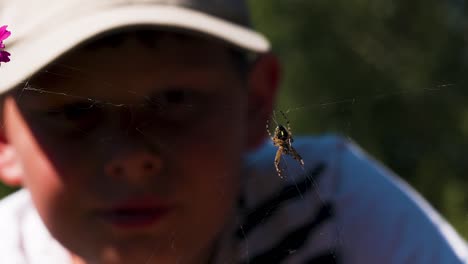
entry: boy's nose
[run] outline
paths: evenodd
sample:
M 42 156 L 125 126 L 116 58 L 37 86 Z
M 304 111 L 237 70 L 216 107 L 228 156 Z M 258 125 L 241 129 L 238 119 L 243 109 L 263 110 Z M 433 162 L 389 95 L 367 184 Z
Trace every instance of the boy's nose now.
M 133 178 L 136 180 L 148 177 L 153 177 L 159 174 L 161 170 L 162 164 L 161 159 L 155 155 L 145 151 L 137 151 L 135 152 L 127 153 L 123 156 L 115 157 L 107 163 L 105 170 L 108 176 L 118 177 Z

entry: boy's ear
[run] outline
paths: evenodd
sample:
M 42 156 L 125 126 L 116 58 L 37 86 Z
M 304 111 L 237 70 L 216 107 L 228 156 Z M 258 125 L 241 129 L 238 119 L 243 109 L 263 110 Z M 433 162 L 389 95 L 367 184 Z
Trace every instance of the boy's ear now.
M 271 53 L 267 53 L 260 56 L 252 67 L 250 72 L 248 81 L 249 89 L 249 97 L 248 101 L 249 107 L 248 117 L 249 121 L 248 142 L 248 149 L 253 150 L 262 144 L 267 134 L 266 129 L 266 122 L 270 119 L 279 85 L 281 73 L 280 63 L 275 55 Z
M 5 184 L 10 186 L 15 187 L 22 185 L 23 176 L 23 172 L 15 150 L 11 144 L 8 141 L 6 137 L 3 125 L 0 129 L 0 180 Z

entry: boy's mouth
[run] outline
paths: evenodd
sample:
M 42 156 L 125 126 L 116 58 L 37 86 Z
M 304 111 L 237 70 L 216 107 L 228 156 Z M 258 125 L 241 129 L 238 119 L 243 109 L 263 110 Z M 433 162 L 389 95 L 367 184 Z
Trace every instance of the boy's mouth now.
M 101 219 L 115 227 L 125 229 L 131 229 L 146 228 L 152 226 L 164 217 L 172 209 L 168 206 L 162 205 L 162 204 L 151 199 L 133 199 L 118 204 L 107 209 L 99 211 L 97 215 Z

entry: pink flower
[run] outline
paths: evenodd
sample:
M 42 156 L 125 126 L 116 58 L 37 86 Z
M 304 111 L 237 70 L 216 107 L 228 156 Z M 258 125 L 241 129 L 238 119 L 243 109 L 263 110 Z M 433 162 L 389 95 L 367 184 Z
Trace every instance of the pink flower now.
M 7 25 L 5 25 L 0 27 L 0 43 L 11 35 L 11 32 L 6 29 L 7 27 Z
M 11 54 L 6 51 L 0 50 L 0 63 L 3 62 L 8 62 L 10 61 L 9 57 L 10 55 Z
M 11 60 L 9 59 L 10 53 L 7 53 L 9 52 L 3 50 L 5 47 L 3 40 L 7 39 L 11 34 L 11 32 L 6 29 L 7 27 L 7 25 L 5 25 L 0 27 L 0 63 L 3 62 L 7 62 Z

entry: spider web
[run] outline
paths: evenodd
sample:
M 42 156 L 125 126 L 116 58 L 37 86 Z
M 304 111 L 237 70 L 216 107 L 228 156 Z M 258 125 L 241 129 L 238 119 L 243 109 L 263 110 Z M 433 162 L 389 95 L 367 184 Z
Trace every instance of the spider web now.
M 412 90 L 402 90 L 394 92 L 381 93 L 370 95 L 361 95 L 340 99 L 323 102 L 309 104 L 301 106 L 294 106 L 286 108 L 283 111 L 288 117 L 294 119 L 294 116 L 302 113 L 306 113 L 310 111 L 319 111 L 325 108 L 338 105 L 352 105 L 364 102 L 368 102 L 377 103 L 382 100 L 395 96 L 414 93 Z M 33 87 L 26 81 L 23 88 L 18 96 L 20 102 L 23 92 L 33 92 L 43 94 L 52 94 L 71 97 L 73 97 L 91 102 L 90 103 L 89 107 L 99 107 L 106 105 L 116 107 L 136 107 L 129 105 L 99 100 L 92 98 L 77 96 L 70 93 L 49 91 L 46 89 L 38 87 Z M 284 177 L 288 179 L 291 179 L 301 200 L 305 198 L 298 185 L 297 180 L 301 174 L 305 174 L 308 172 L 301 168 L 298 170 L 290 169 L 298 167 L 291 165 L 291 162 L 297 163 L 297 161 L 288 159 L 283 155 L 281 158 L 281 163 L 287 173 Z M 423 89 L 426 93 L 430 93 L 433 95 L 437 95 L 441 92 L 445 92 L 456 84 L 447 83 L 433 87 Z M 326 205 L 326 202 L 322 197 L 319 183 L 312 177 L 308 179 L 312 181 L 314 195 L 317 200 L 322 206 Z M 149 264 L 153 260 L 154 256 L 149 256 L 147 263 Z M 295 130 L 296 123 L 291 122 L 290 127 Z M 173 245 L 173 250 L 177 251 L 174 245 L 174 240 L 169 242 Z M 347 127 L 352 128 L 352 123 L 349 123 Z M 273 158 L 270 165 L 274 168 Z M 335 240 L 339 243 L 340 239 L 338 236 Z M 242 230 L 243 226 L 239 224 L 239 228 Z M 140 130 L 140 134 L 144 134 L 144 131 Z M 295 254 L 295 251 L 291 251 L 290 254 Z M 131 94 L 135 93 L 132 91 L 127 91 Z M 265 221 L 269 214 L 265 215 Z M 222 190 L 220 190 L 220 195 L 222 195 Z M 249 247 L 247 246 L 246 250 L 248 251 Z M 331 254 L 335 254 L 332 250 Z M 246 252 L 247 256 L 250 252 Z M 294 133 L 293 137 L 297 135 Z M 337 232 L 339 235 L 339 230 Z

